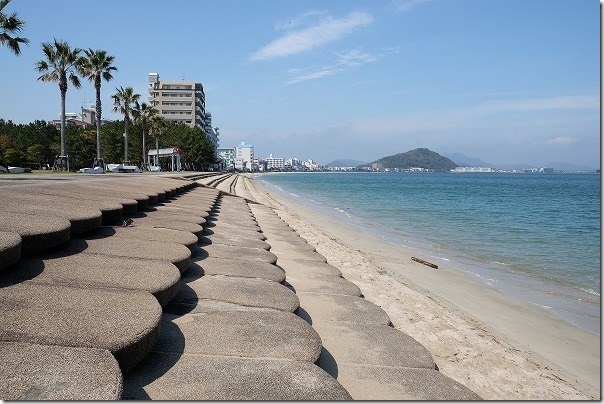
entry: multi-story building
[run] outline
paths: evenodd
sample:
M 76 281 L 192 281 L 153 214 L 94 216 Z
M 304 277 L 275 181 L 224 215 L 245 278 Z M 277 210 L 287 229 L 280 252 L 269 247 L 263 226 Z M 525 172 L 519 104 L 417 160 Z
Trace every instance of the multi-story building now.
M 219 127 L 212 127 L 212 116 L 210 112 L 206 112 L 204 122 L 204 131 L 207 137 L 214 145 L 216 149 L 218 149 L 219 139 Z
M 246 144 L 245 142 L 241 142 L 235 149 L 235 157 L 236 163 L 235 168 L 239 170 L 246 171 L 252 171 L 253 167 L 252 167 L 254 159 L 254 150 L 252 144 Z
M 235 168 L 235 148 L 217 148 L 217 154 L 222 164 L 221 170 L 231 170 Z
M 269 170 L 283 170 L 285 166 L 283 158 L 277 158 L 270 154 L 268 158 L 265 159 L 266 163 L 266 169 Z
M 159 113 L 165 120 L 175 122 L 180 122 L 192 127 L 197 127 L 204 131 L 206 126 L 205 97 L 203 86 L 201 83 L 183 81 L 179 82 L 173 81 L 160 81 L 159 73 L 149 73 L 149 102 Z

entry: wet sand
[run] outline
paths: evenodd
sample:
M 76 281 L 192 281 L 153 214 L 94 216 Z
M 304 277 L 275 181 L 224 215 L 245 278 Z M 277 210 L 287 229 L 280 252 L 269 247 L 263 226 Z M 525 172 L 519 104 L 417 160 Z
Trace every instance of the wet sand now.
M 441 372 L 465 385 L 487 400 L 577 400 L 600 399 L 600 336 L 582 330 L 554 317 L 540 307 L 507 296 L 452 268 L 442 265 L 435 269 L 411 260 L 412 256 L 429 260 L 417 252 L 404 247 L 387 243 L 333 218 L 302 205 L 246 176 L 247 190 L 256 201 L 274 207 L 277 213 L 348 279 L 359 286 L 365 298 L 378 305 L 387 312 L 395 328 L 411 336 L 424 345 L 432 354 Z

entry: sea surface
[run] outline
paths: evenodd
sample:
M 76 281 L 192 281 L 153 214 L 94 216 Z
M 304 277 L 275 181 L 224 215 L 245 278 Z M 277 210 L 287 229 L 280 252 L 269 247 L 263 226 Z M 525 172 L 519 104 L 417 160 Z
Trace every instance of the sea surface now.
M 456 173 L 415 173 L 403 172 L 375 173 L 276 173 L 256 176 L 267 187 L 371 234 L 378 235 L 383 241 L 415 249 L 436 263 L 445 262 L 450 266 L 480 279 L 486 285 L 504 293 L 540 306 L 575 326 L 600 336 L 600 298 L 601 290 L 600 267 L 600 174 Z

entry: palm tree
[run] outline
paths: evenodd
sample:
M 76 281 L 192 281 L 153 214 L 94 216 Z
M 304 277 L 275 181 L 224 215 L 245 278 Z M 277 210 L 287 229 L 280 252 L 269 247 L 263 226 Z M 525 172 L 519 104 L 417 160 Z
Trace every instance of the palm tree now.
M 159 138 L 167 126 L 165 119 L 160 115 L 156 114 L 151 117 L 149 122 L 150 126 L 150 134 L 155 137 L 156 145 L 156 160 L 157 158 L 156 164 L 161 167 L 159 155 Z
M 114 106 L 113 111 L 122 113 L 124 115 L 125 127 L 124 135 L 125 139 L 124 153 L 125 157 L 124 164 L 130 164 L 128 157 L 128 131 L 130 116 L 133 106 L 138 100 L 140 98 L 140 94 L 135 94 L 132 87 L 122 88 L 124 87 L 116 88 L 117 93 L 111 96 L 114 101 Z
M 44 73 L 37 79 L 46 82 L 58 82 L 61 95 L 61 166 L 63 166 L 63 159 L 65 159 L 67 170 L 69 170 L 69 163 L 67 153 L 65 126 L 65 106 L 66 94 L 69 82 L 76 88 L 80 88 L 81 84 L 76 74 L 80 61 L 79 54 L 82 50 L 78 48 L 71 49 L 68 43 L 64 41 L 59 41 L 55 39 L 54 44 L 48 43 L 42 43 L 42 50 L 46 60 L 40 60 L 36 62 L 35 69 L 40 73 Z
M 101 116 L 102 112 L 101 99 L 101 87 L 102 79 L 108 82 L 113 79 L 112 71 L 117 71 L 116 67 L 112 65 L 115 56 L 107 55 L 107 51 L 101 50 L 93 50 L 90 48 L 84 51 L 86 56 L 81 59 L 80 74 L 84 77 L 88 78 L 94 85 L 96 92 L 96 127 L 97 133 L 96 137 L 97 145 L 97 154 L 94 165 L 104 167 L 104 162 L 102 156 L 101 131 Z
M 0 3 L 0 45 L 6 45 L 15 55 L 19 55 L 21 51 L 20 48 L 20 44 L 29 44 L 29 40 L 27 38 L 15 37 L 11 35 L 17 34 L 23 30 L 25 22 L 19 19 L 16 13 L 14 13 L 8 16 L 2 12 L 4 8 L 11 0 L 2 0 Z
M 141 122 L 142 126 L 142 165 L 141 170 L 146 166 L 146 159 L 147 155 L 146 146 L 146 141 L 147 125 L 150 119 L 154 117 L 158 112 L 154 107 L 144 102 L 140 103 L 136 102 L 133 111 L 133 117 L 135 122 Z

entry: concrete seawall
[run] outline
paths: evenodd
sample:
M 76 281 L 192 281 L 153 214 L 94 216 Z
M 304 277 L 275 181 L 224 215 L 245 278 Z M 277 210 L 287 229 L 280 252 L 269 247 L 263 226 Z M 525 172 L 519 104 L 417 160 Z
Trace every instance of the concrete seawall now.
M 0 199 L 7 201 L 0 217 L 0 307 L 5 314 L 0 319 L 0 399 L 98 400 L 117 399 L 191 400 L 334 400 L 365 399 L 456 400 L 481 399 L 475 393 L 439 372 L 429 352 L 414 339 L 390 327 L 390 319 L 382 309 L 363 298 L 358 287 L 348 281 L 270 208 L 254 201 L 245 176 L 214 173 L 144 174 L 18 176 L 0 176 Z

